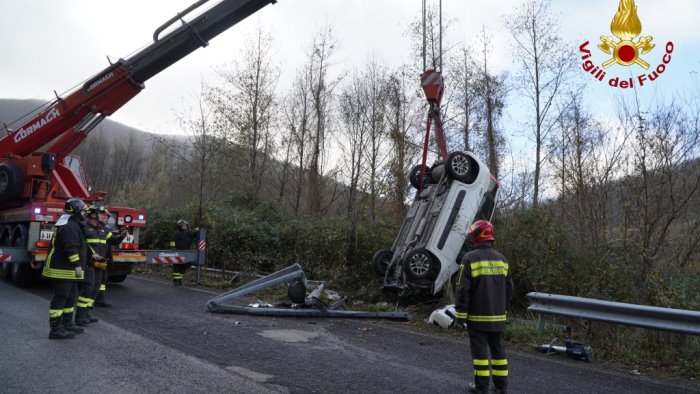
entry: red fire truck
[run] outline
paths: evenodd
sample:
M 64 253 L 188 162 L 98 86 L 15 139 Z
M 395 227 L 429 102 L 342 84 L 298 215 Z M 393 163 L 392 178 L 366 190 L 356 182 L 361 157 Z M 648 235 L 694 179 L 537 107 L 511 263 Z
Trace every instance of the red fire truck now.
M 0 140 L 0 260 L 5 278 L 19 284 L 29 284 L 39 275 L 41 264 L 45 260 L 55 223 L 62 214 L 64 203 L 68 198 L 77 197 L 89 203 L 104 200 L 105 192 L 90 192 L 85 171 L 78 157 L 70 154 L 104 118 L 112 114 L 143 90 L 146 81 L 198 48 L 207 46 L 209 40 L 276 0 L 222 0 L 204 8 L 208 0 L 199 0 L 155 30 L 152 43 L 125 59 L 120 59 L 89 79 L 81 86 L 49 102 L 30 115 L 6 126 L 7 135 Z M 128 229 L 129 235 L 113 254 L 114 263 L 109 274 L 112 282 L 122 282 L 130 272 L 133 262 L 146 262 L 149 257 L 163 254 L 139 250 L 139 232 L 148 223 L 145 210 L 110 206 L 112 226 L 116 229 Z M 186 19 L 191 12 L 194 16 Z

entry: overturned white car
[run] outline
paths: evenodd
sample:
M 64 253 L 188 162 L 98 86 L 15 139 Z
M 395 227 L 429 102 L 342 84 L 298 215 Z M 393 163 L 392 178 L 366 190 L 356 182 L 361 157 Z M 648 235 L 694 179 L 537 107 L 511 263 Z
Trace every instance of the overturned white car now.
M 372 263 L 374 271 L 384 278 L 382 289 L 396 289 L 401 297 L 416 293 L 436 295 L 458 269 L 457 257 L 464 244 L 468 226 L 476 220 L 485 219 L 490 221 L 495 207 L 499 185 L 497 181 L 490 173 L 486 165 L 470 152 L 456 151 L 449 154 L 445 162 L 439 162 L 426 169 L 423 181 L 423 189 L 416 192 L 416 197 L 404 221 L 392 248 L 380 250 L 374 254 Z M 422 166 L 418 165 L 411 170 L 409 180 L 417 190 L 420 186 L 420 174 Z

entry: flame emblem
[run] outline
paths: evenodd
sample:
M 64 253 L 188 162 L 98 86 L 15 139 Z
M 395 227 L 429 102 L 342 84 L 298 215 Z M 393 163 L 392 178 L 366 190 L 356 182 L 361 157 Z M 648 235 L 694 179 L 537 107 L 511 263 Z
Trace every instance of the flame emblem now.
M 620 41 L 616 41 L 613 37 L 602 35 L 600 38 L 602 42 L 598 46 L 602 51 L 613 56 L 613 57 L 602 64 L 604 69 L 615 63 L 625 66 L 629 66 L 636 63 L 645 69 L 649 69 L 649 64 L 639 57 L 640 54 L 645 54 L 652 50 L 656 45 L 651 43 L 653 36 L 640 36 L 636 43 L 634 39 L 641 33 L 642 27 L 641 22 L 637 14 L 637 8 L 633 0 L 620 0 L 619 6 L 617 11 L 611 22 L 611 31 L 613 35 L 617 37 Z

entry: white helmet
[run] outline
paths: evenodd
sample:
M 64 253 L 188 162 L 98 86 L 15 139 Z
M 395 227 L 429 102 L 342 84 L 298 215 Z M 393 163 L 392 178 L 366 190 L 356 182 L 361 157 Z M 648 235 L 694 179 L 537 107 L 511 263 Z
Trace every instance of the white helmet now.
M 443 328 L 449 328 L 453 324 L 455 319 L 456 313 L 455 305 L 452 304 L 436 310 L 432 312 L 427 322 L 431 324 L 436 324 Z

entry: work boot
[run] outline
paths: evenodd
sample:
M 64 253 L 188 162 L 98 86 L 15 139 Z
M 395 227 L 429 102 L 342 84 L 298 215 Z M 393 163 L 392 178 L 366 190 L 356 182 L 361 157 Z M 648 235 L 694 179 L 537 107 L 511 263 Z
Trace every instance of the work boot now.
M 75 338 L 75 333 L 71 332 L 65 330 L 62 325 L 62 316 L 57 316 L 59 317 L 54 317 L 50 318 L 50 328 L 49 339 L 62 339 Z
M 73 314 L 72 312 L 70 313 L 64 313 L 62 316 L 62 327 L 63 327 L 65 331 L 71 332 L 75 334 L 80 334 L 84 332 L 84 329 L 73 324 Z
M 85 317 L 89 320 L 90 323 L 95 323 L 99 321 L 98 319 L 91 315 L 90 316 L 89 309 L 86 311 Z
M 467 392 L 470 393 L 484 394 L 488 394 L 488 390 L 484 391 L 485 390 L 479 390 L 474 382 L 469 382 L 467 388 Z
M 107 302 L 105 299 L 105 292 L 104 290 L 100 290 L 98 294 L 97 298 L 94 304 L 95 306 L 100 307 L 108 308 L 112 306 L 112 304 Z
M 85 307 L 78 307 L 75 319 L 75 324 L 79 326 L 87 326 L 92 321 L 88 318 L 87 313 L 88 309 Z
M 182 280 L 180 279 L 175 279 L 173 280 L 174 286 L 182 286 Z

